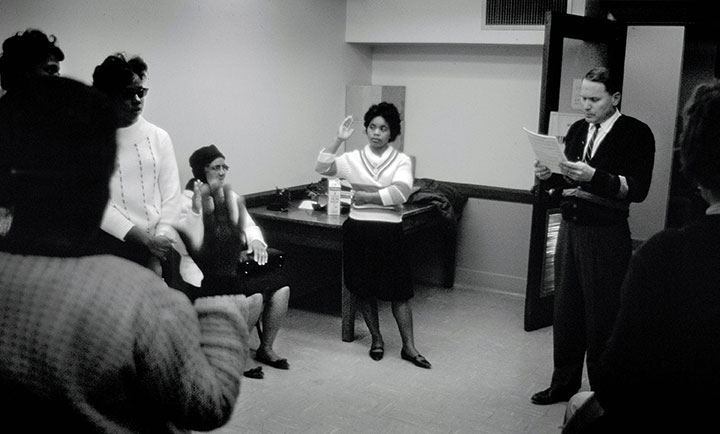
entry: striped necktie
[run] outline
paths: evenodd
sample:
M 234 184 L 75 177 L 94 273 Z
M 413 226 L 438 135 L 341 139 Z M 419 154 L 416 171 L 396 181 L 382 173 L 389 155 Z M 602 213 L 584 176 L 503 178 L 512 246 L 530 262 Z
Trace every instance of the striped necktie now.
M 600 124 L 594 124 L 595 129 L 590 139 L 587 147 L 586 148 L 583 159 L 583 162 L 588 162 L 592 157 L 592 153 L 594 145 L 594 142 L 598 134 L 598 132 L 600 128 Z

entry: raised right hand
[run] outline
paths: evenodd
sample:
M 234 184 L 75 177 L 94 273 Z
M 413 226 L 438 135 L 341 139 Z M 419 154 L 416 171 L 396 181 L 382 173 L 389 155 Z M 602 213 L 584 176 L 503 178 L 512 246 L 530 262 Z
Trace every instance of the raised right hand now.
M 338 140 L 342 141 L 346 141 L 353 134 L 354 130 L 351 126 L 354 120 L 351 115 L 345 118 L 341 123 L 339 127 L 337 136 Z
M 231 291 L 240 284 L 240 277 L 237 270 L 237 265 L 244 246 L 244 239 L 241 226 L 230 217 L 232 190 L 229 184 L 222 185 L 216 184 L 212 185 L 204 184 L 199 189 L 201 200 L 203 218 L 204 234 L 200 245 L 187 234 L 183 228 L 176 228 L 187 248 L 190 255 L 203 273 L 202 292 L 219 293 Z

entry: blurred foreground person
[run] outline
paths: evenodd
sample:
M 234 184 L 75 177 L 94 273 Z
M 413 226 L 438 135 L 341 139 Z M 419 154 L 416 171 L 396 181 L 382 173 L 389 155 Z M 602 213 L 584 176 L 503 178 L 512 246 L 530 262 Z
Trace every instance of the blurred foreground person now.
M 40 30 L 28 29 L 23 32 L 19 32 L 5 40 L 2 45 L 2 52 L 0 56 L 0 97 L 4 93 L 20 87 L 29 79 L 48 76 L 58 76 L 60 69 L 60 63 L 65 57 L 63 52 L 56 44 L 56 36 L 48 36 Z M 0 237 L 6 234 L 12 222 L 12 213 L 10 209 L 0 206 Z
M 600 360 L 597 385 L 593 394 L 584 394 L 585 401 L 566 424 L 564 433 L 706 432 L 716 421 L 716 413 L 720 403 L 718 392 L 720 385 L 720 219 L 720 81 L 697 86 L 684 111 L 684 127 L 680 140 L 682 171 L 697 183 L 700 194 L 709 204 L 704 216 L 680 229 L 668 229 L 657 234 L 644 243 L 633 257 L 622 288 L 620 310 L 606 350 Z M 570 402 L 578 406 L 577 396 Z
M 0 206 L 13 206 L 14 218 L 7 236 L 0 240 L 0 386 L 4 424 L 21 427 L 23 432 L 174 433 L 215 429 L 229 420 L 238 395 L 247 351 L 249 304 L 244 296 L 199 297 L 193 306 L 184 294 L 169 288 L 155 273 L 130 261 L 112 255 L 91 255 L 108 198 L 108 183 L 115 164 L 117 116 L 114 106 L 100 93 L 76 81 L 53 76 L 0 98 Z M 230 253 L 239 251 L 241 231 L 229 218 L 223 190 L 204 188 L 201 194 L 206 229 L 203 244 L 190 250 L 206 277 L 203 285 L 229 285 L 237 283 L 236 258 Z

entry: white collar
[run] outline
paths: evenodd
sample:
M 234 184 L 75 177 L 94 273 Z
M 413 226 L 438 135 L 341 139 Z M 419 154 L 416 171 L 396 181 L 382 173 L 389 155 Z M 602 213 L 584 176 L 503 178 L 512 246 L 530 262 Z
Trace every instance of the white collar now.
M 609 132 L 612 127 L 617 120 L 621 115 L 620 111 L 616 109 L 615 108 L 615 112 L 608 118 L 604 121 L 600 123 L 600 129 L 605 133 Z

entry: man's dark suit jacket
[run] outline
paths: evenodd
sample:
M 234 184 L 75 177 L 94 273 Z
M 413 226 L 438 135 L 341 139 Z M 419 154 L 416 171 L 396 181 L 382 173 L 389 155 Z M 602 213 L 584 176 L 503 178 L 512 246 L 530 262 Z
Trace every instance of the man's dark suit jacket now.
M 553 174 L 544 184 L 545 189 L 554 189 L 554 193 L 559 199 L 564 218 L 577 224 L 603 226 L 619 223 L 628 218 L 630 202 L 642 202 L 646 197 L 649 190 L 654 164 L 655 143 L 653 134 L 646 124 L 630 116 L 620 115 L 610 131 L 600 143 L 592 159 L 587 163 L 596 170 L 591 182 L 572 184 L 558 174 Z M 565 138 L 565 154 L 569 161 L 578 161 L 582 159 L 589 127 L 589 123 L 583 119 L 572 124 Z M 566 188 L 578 187 L 603 199 L 608 199 L 613 206 L 609 207 L 574 197 L 561 197 L 562 190 Z M 619 175 L 625 176 L 628 186 L 628 193 L 624 199 L 616 198 L 621 184 Z

